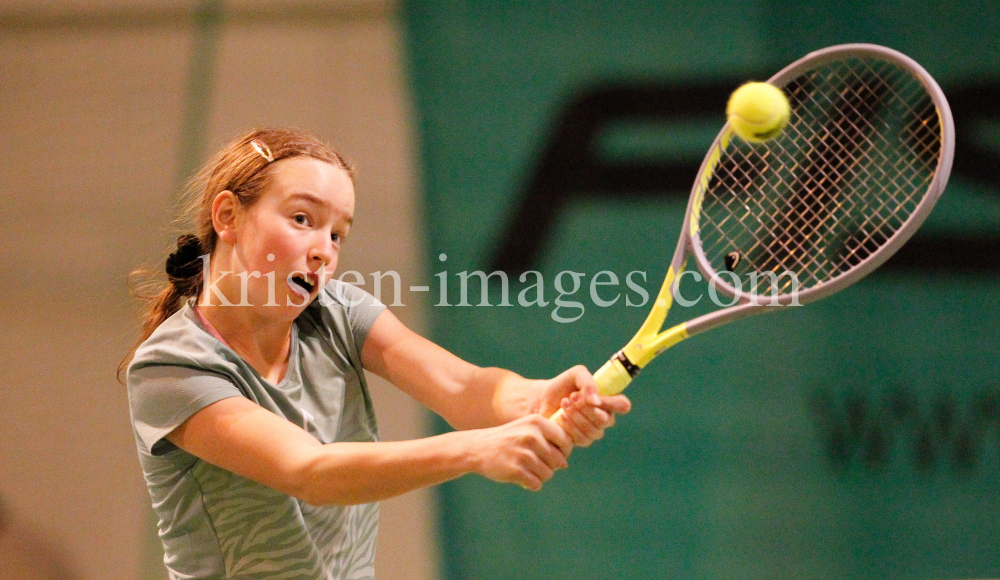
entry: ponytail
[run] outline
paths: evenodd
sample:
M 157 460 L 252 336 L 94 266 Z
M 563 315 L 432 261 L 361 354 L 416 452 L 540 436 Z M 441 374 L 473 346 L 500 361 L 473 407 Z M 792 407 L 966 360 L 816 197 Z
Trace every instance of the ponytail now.
M 136 296 L 145 303 L 145 314 L 142 318 L 141 337 L 126 357 L 120 362 L 117 374 L 119 381 L 134 356 L 138 346 L 148 338 L 157 327 L 181 308 L 185 300 L 198 295 L 203 277 L 203 255 L 202 244 L 196 236 L 186 233 L 178 238 L 176 250 L 170 254 L 166 261 L 167 282 L 149 282 L 135 292 Z M 130 278 L 149 275 L 151 271 L 144 269 L 134 271 Z

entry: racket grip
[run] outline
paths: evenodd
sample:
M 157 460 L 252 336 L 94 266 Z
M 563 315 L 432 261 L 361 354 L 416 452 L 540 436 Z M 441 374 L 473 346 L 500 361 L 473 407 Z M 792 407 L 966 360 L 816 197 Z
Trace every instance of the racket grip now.
M 598 386 L 599 393 L 604 396 L 619 394 L 629 385 L 633 377 L 626 369 L 617 356 L 608 361 L 594 374 L 594 378 Z

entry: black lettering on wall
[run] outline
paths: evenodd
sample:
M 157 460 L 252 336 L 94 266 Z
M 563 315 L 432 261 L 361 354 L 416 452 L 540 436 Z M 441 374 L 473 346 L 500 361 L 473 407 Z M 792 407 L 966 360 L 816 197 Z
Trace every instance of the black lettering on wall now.
M 987 454 L 1000 454 L 1000 389 L 984 390 L 974 395 L 961 397 L 953 393 L 941 393 L 933 396 L 921 395 L 911 389 L 900 388 L 879 394 L 859 389 L 835 394 L 828 390 L 816 390 L 810 398 L 809 405 L 825 455 L 835 469 L 845 470 L 853 466 L 875 469 L 885 468 L 892 463 L 905 463 L 922 473 L 945 467 L 961 471 L 971 471 L 990 459 Z
M 590 197 L 611 201 L 647 197 L 670 197 L 686 199 L 702 158 L 610 160 L 603 157 L 597 143 L 603 132 L 618 122 L 671 123 L 700 118 L 718 122 L 730 92 L 742 81 L 737 79 L 685 83 L 664 83 L 642 82 L 597 85 L 578 94 L 565 107 L 526 182 L 491 262 L 492 269 L 517 274 L 531 268 L 543 251 L 561 211 L 572 201 Z M 956 151 L 952 177 L 990 186 L 1000 195 L 1000 150 L 990 146 L 990 132 L 995 133 L 1000 119 L 1000 81 L 972 81 L 946 89 L 956 124 Z M 883 266 L 883 271 L 901 270 L 1000 274 L 1000 235 L 945 235 L 920 232 Z

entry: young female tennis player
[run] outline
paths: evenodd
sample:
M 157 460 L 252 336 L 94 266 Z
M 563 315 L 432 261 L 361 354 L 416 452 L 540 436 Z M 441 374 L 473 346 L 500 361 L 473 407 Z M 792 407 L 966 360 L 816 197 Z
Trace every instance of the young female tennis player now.
M 350 231 L 354 210 L 353 176 L 349 164 L 315 137 L 294 129 L 250 131 L 221 150 L 191 182 L 187 216 L 195 232 L 182 237 L 166 265 L 169 284 L 151 299 L 140 344 L 123 363 L 140 460 L 158 518 L 170 578 L 315 579 L 372 577 L 379 500 L 472 473 L 536 490 L 566 463 L 573 445 L 589 445 L 631 407 L 625 396 L 599 397 L 590 373 L 578 366 L 550 380 L 528 380 L 506 370 L 473 366 L 407 329 L 391 312 L 364 291 L 332 279 L 341 246 Z M 413 441 L 380 443 L 363 368 L 380 375 L 446 419 L 460 431 Z M 567 414 L 558 424 L 546 418 L 561 406 Z

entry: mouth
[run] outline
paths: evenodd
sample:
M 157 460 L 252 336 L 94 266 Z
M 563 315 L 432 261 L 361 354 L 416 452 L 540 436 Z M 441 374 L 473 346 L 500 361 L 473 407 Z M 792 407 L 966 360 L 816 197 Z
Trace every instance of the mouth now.
M 299 288 L 303 290 L 306 294 L 311 295 L 316 287 L 316 282 L 313 275 L 296 274 L 291 278 L 290 282 Z

